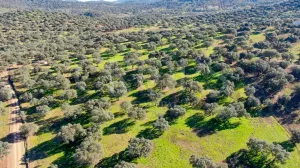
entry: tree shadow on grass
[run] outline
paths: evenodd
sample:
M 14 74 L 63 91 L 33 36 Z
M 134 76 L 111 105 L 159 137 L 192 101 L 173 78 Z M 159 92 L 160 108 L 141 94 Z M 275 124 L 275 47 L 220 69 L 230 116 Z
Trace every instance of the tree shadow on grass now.
M 76 105 L 87 102 L 89 99 L 95 98 L 99 96 L 99 95 L 100 94 L 96 93 L 92 95 L 88 95 L 86 94 L 82 96 L 72 99 L 70 105 Z
M 197 71 L 196 66 L 194 65 L 189 65 L 191 66 L 187 66 L 184 71 L 185 73 L 185 75 L 191 75 L 196 73 Z
M 296 144 L 290 141 L 291 140 L 286 140 L 288 141 L 284 141 L 277 144 L 281 145 L 286 151 L 290 152 L 293 152 L 295 150 Z
M 182 92 L 184 91 L 180 91 L 175 93 L 174 93 L 167 96 L 161 99 L 160 103 L 159 101 L 159 106 L 164 106 L 168 105 L 171 106 L 183 104 L 185 103 L 182 98 Z
M 156 129 L 152 128 L 146 128 L 146 129 L 139 132 L 137 136 L 139 138 L 143 138 L 148 139 L 150 140 L 155 139 L 159 137 L 164 133 Z
M 198 128 L 202 127 L 204 122 L 204 117 L 205 119 L 204 115 L 200 114 L 201 113 L 198 113 L 194 114 L 195 115 L 189 117 L 186 121 L 186 124 L 191 128 Z
M 239 126 L 240 124 L 240 122 L 235 122 L 233 123 L 229 121 L 221 121 L 214 118 L 211 119 L 207 121 L 204 120 L 204 116 L 200 114 L 196 114 L 190 117 L 186 120 L 186 124 L 190 127 L 194 129 L 193 131 L 196 132 L 199 137 L 201 137 L 213 134 L 219 131 L 230 129 L 233 129 Z
M 169 122 L 169 125 L 173 125 L 177 123 L 178 118 L 180 118 L 180 116 L 176 117 L 172 116 L 169 110 L 168 110 L 163 117 Z
M 259 167 L 270 168 L 275 166 L 272 163 L 272 159 L 269 159 L 271 158 L 265 156 L 259 152 L 255 151 L 251 151 L 246 149 L 242 149 L 232 154 L 228 157 L 227 156 L 226 161 L 227 163 L 229 168 L 261 168 Z
M 30 149 L 29 148 L 28 155 L 30 162 L 46 158 L 61 152 L 64 150 L 60 147 L 62 146 L 58 141 L 57 139 L 52 139 L 47 141 L 46 141 Z
M 35 113 L 35 106 L 30 106 L 32 107 L 26 107 L 22 109 L 25 110 L 27 115 L 30 115 Z
M 150 90 L 142 90 L 140 91 L 139 91 L 130 95 L 131 96 L 135 97 L 136 99 L 132 101 L 133 104 L 137 104 L 146 103 L 151 101 L 147 95 L 148 95 L 149 91 Z
M 40 135 L 44 133 L 51 132 L 57 132 L 61 127 L 63 125 L 67 124 L 67 120 L 66 122 L 63 118 L 56 117 L 52 117 L 54 118 L 50 118 L 45 120 L 41 120 L 35 123 L 39 125 L 40 125 L 39 130 L 37 133 L 37 135 Z
M 113 167 L 118 164 L 121 160 L 120 154 L 118 153 L 110 157 L 107 157 L 101 160 L 101 162 L 96 165 L 95 168 L 109 168 Z
M 247 155 L 247 151 L 246 149 L 242 149 L 238 151 L 233 153 L 228 157 L 226 159 L 226 163 L 227 163 L 229 168 L 256 168 L 254 167 L 248 163 L 249 159 Z
M 103 132 L 105 132 L 102 134 L 106 135 L 115 134 L 122 134 L 128 132 L 131 127 L 136 123 L 130 119 L 125 119 L 123 120 L 122 120 L 112 124 L 109 126 L 105 128 L 104 128 Z
M 61 142 L 55 138 L 48 141 L 46 141 L 32 148 L 28 151 L 29 162 L 33 162 L 34 161 L 39 160 L 50 157 L 54 155 L 59 153 L 64 152 L 63 156 L 57 159 L 57 160 L 53 162 L 61 167 L 78 167 L 73 158 L 73 156 L 75 152 L 75 146 L 61 144 Z
M 126 83 L 128 88 L 131 90 L 136 90 L 138 87 L 138 85 L 134 75 L 138 72 L 135 70 L 136 71 L 131 71 L 127 72 L 125 76 L 122 78 L 124 79 Z
M 203 89 L 219 89 L 222 85 L 222 83 L 220 79 L 219 81 L 219 76 L 217 76 L 214 74 L 210 74 L 206 75 L 200 75 L 194 78 L 196 81 L 204 83 L 203 87 L 205 88 Z
M 58 132 L 58 131 L 62 126 L 67 124 L 70 123 L 80 123 L 81 125 L 85 125 L 89 123 L 89 121 L 88 116 L 84 115 L 80 116 L 76 119 L 72 119 L 71 121 L 65 118 L 58 117 L 58 116 L 50 118 L 44 120 L 40 120 L 35 123 L 40 126 L 39 128 L 39 132 L 38 130 L 37 135 L 44 134 L 42 133 L 54 132 Z
M 171 53 L 172 51 L 173 50 L 169 47 L 165 48 L 160 49 L 160 51 L 164 51 L 166 53 Z
M 116 118 L 124 116 L 126 113 L 124 112 L 117 112 L 115 113 L 114 114 L 115 119 Z
M 143 126 L 147 126 L 145 127 L 153 125 L 156 121 L 157 120 L 152 120 L 154 121 L 149 121 L 143 124 L 141 125 Z
M 36 113 L 34 113 L 30 115 L 27 115 L 26 120 L 28 122 L 35 122 L 40 121 L 42 117 L 40 117 L 42 116 Z
M 107 157 L 101 160 L 95 167 L 96 168 L 112 168 L 116 165 L 121 161 L 131 162 L 135 159 L 133 158 L 128 156 L 127 152 L 125 151 L 127 150 L 125 150 L 118 153 L 117 153 L 110 157 Z
M 53 164 L 59 165 L 59 167 L 78 168 L 84 168 L 83 166 L 79 165 L 78 164 L 73 157 L 74 157 L 74 155 L 76 148 L 75 146 L 62 146 L 63 150 L 61 151 L 64 151 L 64 155 L 56 160 L 55 160 Z

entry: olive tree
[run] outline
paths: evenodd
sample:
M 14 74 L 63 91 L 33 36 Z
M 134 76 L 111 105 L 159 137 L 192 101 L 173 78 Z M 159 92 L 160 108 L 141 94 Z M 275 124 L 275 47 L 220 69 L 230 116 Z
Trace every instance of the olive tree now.
M 46 114 L 51 110 L 47 105 L 41 105 L 36 107 L 36 111 L 39 115 L 43 117 L 47 115 Z
M 300 129 L 292 129 L 291 132 L 292 135 L 291 140 L 293 143 L 300 143 Z
M 114 97 L 118 98 L 126 94 L 127 93 L 127 89 L 125 83 L 121 81 L 117 82 L 119 81 L 114 81 L 116 82 L 113 82 L 109 85 L 108 92 L 111 97 Z
M 178 106 L 180 105 L 175 105 L 175 106 L 169 109 L 168 112 L 169 116 L 172 118 L 177 118 L 184 115 L 186 113 L 186 109 L 182 107 Z
M 251 163 L 254 164 L 254 167 L 260 167 L 262 166 L 261 163 L 264 164 L 263 167 L 267 166 L 274 167 L 275 167 L 277 163 L 285 164 L 290 155 L 290 153 L 285 150 L 280 144 L 272 144 L 268 143 L 268 142 L 253 138 L 250 138 L 250 139 L 247 144 L 249 155 L 249 156 L 254 157 L 249 159 L 253 160 L 253 158 L 254 158 L 260 162 L 258 163 Z
M 168 121 L 161 117 L 160 118 L 156 120 L 156 121 L 153 125 L 153 127 L 162 132 L 168 129 L 169 128 L 169 124 Z
M 123 161 L 119 162 L 116 166 L 115 164 L 114 168 L 136 168 L 136 165 L 134 163 L 130 163 Z
M 203 106 L 204 111 L 205 109 L 205 114 L 212 115 L 216 113 L 217 112 L 216 109 L 218 108 L 218 104 L 216 103 L 205 103 Z
M 222 87 L 220 89 L 222 94 L 226 96 L 231 96 L 234 92 L 235 87 L 234 83 L 228 80 L 226 80 L 225 82 L 224 80 Z
M 196 81 L 189 80 L 185 82 L 184 85 L 185 90 L 190 93 L 201 92 L 203 89 L 201 85 Z
M 1 88 L 0 91 L 0 101 L 6 101 L 12 98 L 13 96 L 13 92 L 11 88 L 5 86 Z
M 202 74 L 206 75 L 210 73 L 211 72 L 210 68 L 207 64 L 201 63 L 200 62 L 197 66 L 197 70 Z
M 159 79 L 158 84 L 157 84 L 160 89 L 170 88 L 171 89 L 175 88 L 176 84 L 176 82 L 171 75 L 165 74 Z
M 77 119 L 79 115 L 80 116 L 82 113 L 82 109 L 80 107 L 76 106 L 72 106 L 67 103 L 63 103 L 62 106 L 62 111 L 64 114 L 65 118 L 72 119 Z
M 100 108 L 97 108 L 91 111 L 91 120 L 96 123 L 101 123 L 112 120 L 113 118 L 114 120 L 114 114 L 110 112 L 106 112 L 104 109 Z
M 66 89 L 68 90 L 64 90 L 61 94 L 60 97 L 66 100 L 70 100 L 76 98 L 77 98 L 77 91 L 74 89 Z
M 132 110 L 133 106 L 131 103 L 132 102 L 125 101 L 120 104 L 121 109 L 125 112 L 129 112 L 131 108 Z
M 132 107 L 128 113 L 128 117 L 131 118 L 138 120 L 142 120 L 146 118 L 146 110 L 142 109 L 144 108 L 137 107 L 133 107 L 133 109 Z
M 192 165 L 193 168 L 217 168 L 217 166 L 212 159 L 206 156 L 202 157 L 198 157 L 194 155 L 193 154 L 190 158 L 190 160 L 189 160 L 191 165 Z
M 100 161 L 104 155 L 103 148 L 101 144 L 97 141 L 91 138 L 86 138 L 80 145 L 76 150 L 74 156 L 75 161 L 79 164 L 82 165 L 90 166 L 94 165 Z
M 261 103 L 259 99 L 252 95 L 248 96 L 248 97 L 245 103 L 244 102 L 245 107 L 250 108 L 252 108 L 260 106 Z
M 27 123 L 23 124 L 20 128 L 20 133 L 23 137 L 27 139 L 28 137 L 34 135 L 38 130 L 39 129 L 37 125 L 33 123 Z
M 130 138 L 129 144 L 126 150 L 127 154 L 131 157 L 133 158 L 142 157 L 147 157 L 151 152 L 153 148 L 153 144 L 152 141 L 142 138 L 132 138 L 131 140 Z
M 77 141 L 75 140 L 79 138 L 82 139 L 85 135 L 86 137 L 86 130 L 79 124 L 70 124 L 70 123 L 66 125 L 61 127 L 60 131 L 58 132 L 57 137 L 65 143 L 68 144 L 71 142 Z

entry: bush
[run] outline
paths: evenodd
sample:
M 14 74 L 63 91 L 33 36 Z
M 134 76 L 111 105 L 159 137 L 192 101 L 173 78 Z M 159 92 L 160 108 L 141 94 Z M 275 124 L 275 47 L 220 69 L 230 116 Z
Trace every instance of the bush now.
M 10 150 L 9 143 L 0 141 L 0 159 L 4 158 L 3 157 L 8 155 L 9 153 L 9 148 Z

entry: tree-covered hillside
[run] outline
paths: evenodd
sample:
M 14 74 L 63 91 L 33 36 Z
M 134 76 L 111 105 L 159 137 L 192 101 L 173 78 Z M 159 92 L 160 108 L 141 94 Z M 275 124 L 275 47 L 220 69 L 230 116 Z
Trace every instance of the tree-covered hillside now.
M 19 141 L 24 141 L 26 149 L 22 162 L 29 167 L 55 168 L 59 167 L 78 168 L 92 167 L 103 168 L 183 168 L 190 167 L 229 168 L 244 167 L 267 168 L 300 168 L 300 103 L 300 67 L 299 63 L 300 47 L 300 27 L 295 23 L 300 17 L 300 0 L 291 0 L 276 4 L 250 2 L 244 7 L 243 1 L 233 8 L 208 10 L 208 3 L 235 3 L 231 1 L 158 2 L 150 4 L 117 4 L 92 2 L 88 3 L 54 1 L 23 0 L 14 4 L 2 1 L 2 7 L 8 10 L 0 14 L 0 122 L 0 165 L 8 165 L 13 161 L 9 153 L 19 152 L 18 148 L 11 150 L 10 146 Z M 19 121 L 23 123 L 18 133 L 9 133 L 12 123 Z M 203 2 L 207 8 L 199 12 L 192 6 Z M 19 99 L 15 104 L 11 99 Z M 7 118 L 17 114 L 17 118 Z

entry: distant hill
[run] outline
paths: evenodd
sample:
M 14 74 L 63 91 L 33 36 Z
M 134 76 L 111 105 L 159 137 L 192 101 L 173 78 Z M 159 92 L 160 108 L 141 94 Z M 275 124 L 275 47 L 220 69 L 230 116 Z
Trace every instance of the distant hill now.
M 165 14 L 169 15 L 170 14 L 175 15 L 184 13 L 188 15 L 190 13 L 197 12 L 223 10 L 233 9 L 239 7 L 247 6 L 251 6 L 259 4 L 267 4 L 279 2 L 284 0 L 8 0 L 0 0 L 0 8 L 4 11 L 14 9 L 35 9 L 51 11 L 58 11 L 70 13 L 81 14 L 89 16 L 101 16 L 109 14 L 115 14 L 119 17 L 121 13 L 127 15 L 134 14 L 132 15 L 142 14 L 146 15 Z M 111 2 L 117 2 L 115 3 L 109 3 Z M 87 2 L 89 3 L 82 3 Z
M 123 3 L 129 2 L 136 3 L 150 3 L 162 1 L 163 0 L 64 0 L 66 1 L 77 2 L 75 1 L 86 2 L 108 2 Z

